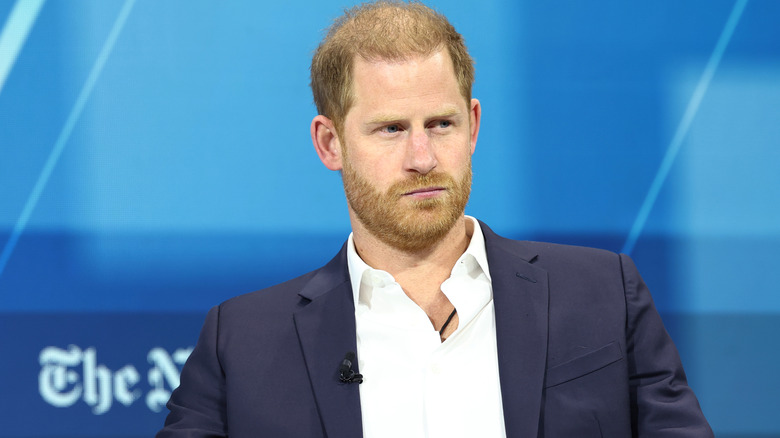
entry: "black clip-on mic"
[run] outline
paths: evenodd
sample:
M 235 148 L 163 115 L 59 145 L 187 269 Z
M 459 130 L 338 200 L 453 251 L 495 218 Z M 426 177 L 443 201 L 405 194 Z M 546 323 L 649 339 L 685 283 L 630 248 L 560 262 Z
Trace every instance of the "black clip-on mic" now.
M 339 367 L 339 380 L 344 383 L 357 383 L 359 384 L 363 382 L 363 378 L 362 374 L 356 372 L 351 368 L 356 356 L 355 353 L 350 351 L 346 354 L 344 359 Z

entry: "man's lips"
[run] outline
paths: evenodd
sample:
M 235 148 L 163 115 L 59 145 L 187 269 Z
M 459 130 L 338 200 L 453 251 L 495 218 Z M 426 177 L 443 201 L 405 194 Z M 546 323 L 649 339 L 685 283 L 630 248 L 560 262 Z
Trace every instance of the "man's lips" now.
M 447 190 L 443 187 L 426 187 L 409 191 L 402 195 L 407 196 L 417 199 L 425 199 L 437 196 Z

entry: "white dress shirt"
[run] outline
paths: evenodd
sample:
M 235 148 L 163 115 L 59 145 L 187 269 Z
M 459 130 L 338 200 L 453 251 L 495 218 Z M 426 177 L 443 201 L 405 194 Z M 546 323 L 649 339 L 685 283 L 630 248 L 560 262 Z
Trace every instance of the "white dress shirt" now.
M 348 266 L 354 295 L 359 369 L 364 378 L 360 391 L 364 438 L 390 437 L 394 438 L 505 437 L 505 433 L 496 348 L 495 323 L 491 281 L 482 231 L 474 218 L 465 216 L 474 223 L 474 231 L 468 248 L 455 264 L 448 279 L 441 286 L 441 290 L 457 310 L 459 321 L 457 329 L 443 342 L 424 311 L 408 297 L 389 273 L 369 267 L 358 255 L 351 234 L 348 243 Z

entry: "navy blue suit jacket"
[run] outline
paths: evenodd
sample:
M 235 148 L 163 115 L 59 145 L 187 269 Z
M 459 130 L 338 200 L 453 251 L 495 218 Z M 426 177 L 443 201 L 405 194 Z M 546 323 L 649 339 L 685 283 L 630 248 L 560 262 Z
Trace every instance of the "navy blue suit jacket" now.
M 502 398 L 507 437 L 709 437 L 713 435 L 687 382 L 675 347 L 663 325 L 647 289 L 629 257 L 595 249 L 543 243 L 514 241 L 502 238 L 481 223 L 485 238 L 495 306 L 497 347 Z M 354 304 L 347 266 L 345 246 L 327 266 L 282 284 L 229 300 L 209 311 L 200 338 L 181 375 L 181 384 L 173 393 L 168 405 L 171 411 L 158 437 L 318 437 L 345 438 L 362 436 L 359 385 L 339 382 L 338 368 L 347 351 L 356 351 Z

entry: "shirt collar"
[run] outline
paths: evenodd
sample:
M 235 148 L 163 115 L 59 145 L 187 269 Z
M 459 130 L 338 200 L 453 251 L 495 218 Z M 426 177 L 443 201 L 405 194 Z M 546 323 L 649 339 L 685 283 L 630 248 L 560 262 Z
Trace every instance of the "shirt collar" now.
M 348 267 L 355 306 L 359 301 L 360 285 L 364 280 L 364 276 L 370 275 L 374 275 L 374 281 L 393 281 L 392 276 L 387 272 L 375 269 L 366 264 L 357 253 L 354 243 L 353 237 L 353 233 L 350 233 L 347 246 L 347 257 Z M 490 282 L 491 280 L 483 232 L 478 221 L 473 217 L 466 215 L 465 218 L 473 223 L 473 233 L 469 244 L 466 250 L 456 263 L 456 267 L 462 261 L 471 258 L 476 261 L 479 268 L 485 275 Z

